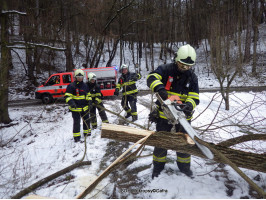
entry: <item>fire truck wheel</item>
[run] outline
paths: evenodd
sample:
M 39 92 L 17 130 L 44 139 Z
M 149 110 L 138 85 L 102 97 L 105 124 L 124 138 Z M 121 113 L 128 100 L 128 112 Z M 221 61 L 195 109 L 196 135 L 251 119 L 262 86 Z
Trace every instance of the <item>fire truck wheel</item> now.
M 51 95 L 49 94 L 43 94 L 42 96 L 42 100 L 43 104 L 47 104 L 51 103 L 53 99 Z

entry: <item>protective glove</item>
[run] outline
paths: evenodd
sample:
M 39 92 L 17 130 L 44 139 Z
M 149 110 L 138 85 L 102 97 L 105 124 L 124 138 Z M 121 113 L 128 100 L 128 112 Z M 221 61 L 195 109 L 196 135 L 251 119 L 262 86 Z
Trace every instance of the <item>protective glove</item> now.
M 120 89 L 116 88 L 114 94 L 114 95 L 118 96 L 119 94 L 119 90 Z
M 77 106 L 74 101 L 73 99 L 68 102 L 69 106 L 76 109 L 77 107 Z
M 155 109 L 152 111 L 151 112 L 149 115 L 149 121 L 152 123 L 157 123 L 159 118 L 159 113 L 158 109 Z
M 136 73 L 135 75 L 131 77 L 130 81 L 137 81 L 138 80 L 137 75 Z
M 164 88 L 163 88 L 158 91 L 158 92 L 160 96 L 163 100 L 166 100 L 168 98 L 168 94 Z
M 193 107 L 191 103 L 190 102 L 186 102 L 184 107 L 182 108 L 184 113 L 185 114 L 187 118 L 191 117 L 193 113 Z
M 129 80 L 130 82 L 139 80 L 135 77 L 134 77 Z
M 175 101 L 179 104 L 182 104 L 182 101 L 181 101 L 179 96 L 177 95 L 173 95 L 169 97 L 169 101 L 170 99 L 172 103 L 173 102 Z

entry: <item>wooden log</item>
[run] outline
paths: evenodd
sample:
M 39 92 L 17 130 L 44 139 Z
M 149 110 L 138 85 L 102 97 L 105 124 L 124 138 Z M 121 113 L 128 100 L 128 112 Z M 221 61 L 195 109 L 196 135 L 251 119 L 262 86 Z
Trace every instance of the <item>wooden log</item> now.
M 198 148 L 195 144 L 189 144 L 184 134 L 180 133 L 162 132 L 156 132 L 146 141 L 146 145 L 154 146 L 194 155 L 199 157 L 206 158 Z M 239 167 L 253 170 L 262 172 L 266 172 L 266 163 L 265 154 L 257 154 L 233 149 L 225 146 L 217 145 L 209 143 L 209 145 L 224 154 L 227 158 L 231 160 Z M 102 132 L 101 137 L 104 138 L 114 139 L 116 140 L 128 142 L 137 142 L 137 141 L 151 133 L 151 131 L 139 129 L 131 127 L 124 126 L 112 124 L 107 124 L 103 123 L 102 128 Z M 214 152 L 214 161 L 219 163 L 224 162 L 217 157 Z

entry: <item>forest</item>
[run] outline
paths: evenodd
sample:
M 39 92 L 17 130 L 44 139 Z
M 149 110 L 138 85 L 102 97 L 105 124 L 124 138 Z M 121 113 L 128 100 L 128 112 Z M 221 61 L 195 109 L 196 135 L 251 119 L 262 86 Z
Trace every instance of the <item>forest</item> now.
M 188 43 L 196 48 L 203 42 L 205 43 L 206 57 L 210 62 L 210 70 L 215 73 L 222 85 L 226 78 L 229 84 L 236 75 L 242 75 L 242 67 L 245 62 L 252 62 L 252 74 L 256 77 L 257 55 L 258 25 L 265 22 L 265 1 L 257 0 L 19 0 L 1 0 L 0 8 L 1 34 L 1 60 L 0 85 L 1 113 L 4 113 L 0 121 L 6 123 L 10 122 L 6 107 L 9 82 L 8 78 L 9 70 L 13 68 L 12 56 L 18 56 L 23 65 L 25 76 L 29 83 L 29 87 L 34 87 L 38 85 L 38 76 L 45 71 L 51 73 L 59 70 L 70 71 L 77 66 L 73 58 L 79 57 L 82 61 L 82 66 L 97 68 L 101 60 L 106 61 L 106 66 L 111 66 L 118 49 L 120 57 L 120 65 L 125 59 L 124 47 L 131 49 L 132 63 L 148 70 L 154 70 L 154 44 L 160 45 L 160 58 L 165 63 L 175 53 L 179 43 Z M 18 55 L 15 49 L 24 49 L 26 56 L 25 60 Z M 56 61 L 63 52 L 64 57 L 59 65 Z M 245 30 L 244 40 L 240 37 Z M 254 46 L 250 45 L 254 40 Z
M 56 72 L 71 71 L 76 68 L 92 68 L 105 67 L 127 63 L 136 68 L 140 66 L 140 71 L 150 72 L 156 68 L 158 63 L 168 63 L 182 44 L 189 44 L 197 50 L 204 48 L 204 57 L 200 57 L 202 63 L 206 63 L 206 71 L 215 75 L 220 87 L 219 94 L 203 94 L 202 106 L 196 120 L 198 126 L 196 130 L 207 135 L 207 140 L 216 144 L 216 149 L 225 154 L 240 167 L 258 171 L 259 184 L 262 188 L 250 184 L 257 193 L 251 197 L 261 198 L 265 196 L 263 179 L 265 172 L 263 160 L 265 135 L 263 126 L 265 122 L 264 114 L 265 91 L 260 94 L 232 94 L 230 107 L 234 108 L 228 113 L 230 88 L 236 77 L 243 77 L 247 65 L 251 66 L 251 73 L 247 76 L 260 79 L 266 56 L 258 50 L 258 44 L 261 27 L 265 22 L 266 13 L 264 0 L 18 0 L 0 0 L 1 51 L 0 70 L 0 126 L 1 133 L 0 143 L 4 153 L 0 156 L 4 161 L 8 161 L 10 156 L 11 163 L 6 162 L 0 167 L 0 171 L 5 172 L 0 175 L 7 188 L 3 187 L 0 192 L 2 197 L 9 197 L 14 193 L 22 190 L 30 183 L 34 183 L 36 173 L 30 171 L 39 165 L 46 166 L 39 169 L 44 173 L 35 179 L 43 178 L 46 173 L 64 168 L 66 164 L 73 164 L 73 157 L 77 156 L 78 149 L 71 142 L 66 132 L 70 130 L 69 116 L 66 107 L 54 104 L 43 108 L 40 114 L 35 107 L 29 112 L 26 106 L 22 112 L 19 108 L 9 108 L 9 98 L 11 83 L 14 78 L 11 73 L 19 74 L 22 78 L 15 83 L 20 86 L 19 81 L 23 80 L 23 87 L 33 92 L 45 77 Z M 91 165 L 99 171 L 124 149 L 128 148 L 128 144 L 105 140 L 100 138 L 100 129 L 93 132 L 96 143 L 90 144 L 95 150 L 94 155 L 101 158 L 101 162 L 93 160 Z M 140 121 L 145 127 L 147 121 L 149 108 L 144 106 L 153 98 L 147 95 L 142 97 L 143 101 L 138 105 L 143 113 Z M 230 180 L 230 173 L 221 167 L 227 178 L 225 184 L 230 194 L 230 187 L 234 186 L 236 190 L 248 187 L 241 182 L 239 189 L 234 179 Z M 120 102 L 116 100 L 108 102 L 107 107 L 121 113 L 119 106 Z M 44 161 L 40 158 L 34 156 L 27 160 L 27 154 L 35 144 L 34 153 L 45 157 Z M 201 166 L 207 166 L 209 161 L 197 159 L 196 163 L 201 173 L 205 173 Z M 112 181 L 119 177 L 129 182 L 132 178 L 113 172 Z M 56 193 L 60 197 L 67 198 L 76 196 L 76 192 L 74 188 L 69 194 Z M 112 192 L 108 191 L 106 197 L 128 197 L 115 192 L 115 187 Z M 217 158 L 212 171 L 219 170 L 223 160 Z M 208 180 L 214 181 L 220 172 L 211 177 L 206 178 L 205 174 L 197 176 L 197 182 L 202 175 Z M 115 155 L 108 155 L 113 143 L 116 148 Z M 137 176 L 134 171 L 139 169 L 136 163 L 132 162 L 133 176 Z M 197 150 L 190 149 L 192 154 L 201 157 Z M 22 71 L 16 71 L 18 65 L 14 61 L 18 62 L 22 67 Z M 50 132 L 58 136 L 55 140 L 49 136 Z M 150 166 L 150 161 L 145 161 L 146 171 Z M 115 124 L 118 120 L 112 116 L 110 121 Z M 151 197 L 139 194 L 133 197 Z M 243 197 L 244 193 L 240 195 L 236 194 L 232 197 Z M 144 152 L 148 154 L 151 150 L 147 147 Z M 11 127 L 18 125 L 18 129 L 14 131 Z M 6 178 L 8 173 L 12 173 L 12 178 Z M 243 151 L 255 151 L 254 155 Z M 66 174 L 66 181 L 72 181 L 74 175 L 69 180 Z M 253 145 L 252 141 L 259 142 L 257 146 Z M 237 150 L 228 148 L 237 145 Z M 53 150 L 47 148 L 54 143 Z M 174 193 L 174 198 L 179 198 L 178 194 Z M 166 174 L 173 173 L 169 168 Z M 220 107 L 224 102 L 225 110 Z M 68 126 L 63 127 L 61 120 Z M 105 147 L 109 148 L 104 156 Z M 85 147 L 84 159 L 88 147 Z M 52 159 L 48 156 L 49 153 L 53 154 Z M 265 24 L 262 31 L 263 35 L 265 31 Z M 189 150 L 184 146 L 184 152 Z M 12 172 L 8 171 L 10 164 Z M 40 136 L 41 140 L 34 139 Z M 249 172 L 253 175 L 257 172 Z M 167 198 L 173 198 L 168 194 Z M 58 133 L 54 126 L 58 128 Z M 13 188 L 9 189 L 10 184 Z M 15 155 L 19 153 L 20 157 Z
M 9 70 L 13 68 L 12 55 L 19 56 L 14 49 L 25 49 L 26 59 L 19 58 L 23 64 L 25 75 L 30 87 L 38 86 L 37 76 L 45 71 L 51 73 L 59 68 L 70 72 L 75 66 L 74 58 L 79 56 L 82 60 L 82 66 L 97 68 L 101 60 L 107 61 L 105 66 L 111 66 L 119 46 L 120 64 L 125 60 L 124 49 L 127 45 L 131 50 L 132 64 L 144 67 L 148 70 L 154 70 L 154 44 L 160 44 L 160 59 L 166 62 L 175 52 L 179 43 L 188 43 L 197 48 L 203 40 L 206 45 L 206 54 L 210 61 L 210 70 L 214 72 L 222 84 L 226 78 L 229 84 L 236 75 L 242 75 L 242 67 L 244 63 L 252 61 L 252 74 L 256 77 L 257 57 L 256 51 L 258 32 L 258 25 L 265 22 L 265 5 L 264 0 L 153 0 L 73 0 L 1 0 L 0 8 L 1 34 L 1 47 L 0 96 L 1 102 L 0 111 L 5 114 L 0 118 L 0 122 L 8 123 L 10 121 L 6 107 L 9 82 L 8 78 Z M 64 57 L 59 65 L 55 61 L 63 51 Z M 245 39 L 241 40 L 241 35 L 245 29 Z M 238 49 L 232 51 L 232 45 Z M 250 42 L 254 41 L 253 50 Z M 81 45 L 86 50 L 81 52 Z M 230 68 L 233 63 L 234 69 Z M 228 78 L 228 74 L 233 75 Z

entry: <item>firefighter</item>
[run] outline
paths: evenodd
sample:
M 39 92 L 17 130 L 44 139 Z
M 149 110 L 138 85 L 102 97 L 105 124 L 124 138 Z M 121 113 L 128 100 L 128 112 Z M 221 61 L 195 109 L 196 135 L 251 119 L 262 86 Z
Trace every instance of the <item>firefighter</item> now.
M 165 100 L 169 98 L 172 101 L 176 100 L 180 103 L 180 99 L 187 109 L 183 112 L 187 115 L 186 116 L 189 123 L 191 122 L 192 114 L 191 114 L 195 108 L 199 103 L 199 92 L 198 81 L 197 77 L 191 68 L 195 64 L 196 58 L 196 53 L 193 47 L 188 44 L 180 47 L 175 55 L 174 62 L 172 63 L 161 65 L 155 70 L 148 75 L 147 80 L 147 84 L 150 89 L 154 92 L 158 92 L 162 99 Z M 153 169 L 152 178 L 157 177 L 164 168 L 166 161 L 167 150 L 162 148 L 155 147 L 153 154 L 153 163 L 154 167 Z M 173 126 L 172 124 L 169 124 L 167 119 L 162 110 L 160 103 L 157 100 L 157 118 L 152 120 L 156 122 L 156 131 L 166 131 L 170 132 Z M 185 153 L 181 153 L 177 152 L 177 164 L 180 171 L 188 176 L 194 176 L 190 168 L 191 159 L 191 155 Z M 186 133 L 183 127 L 178 123 L 175 127 L 176 131 Z
M 84 71 L 80 69 L 77 69 L 74 73 L 75 81 L 69 84 L 67 87 L 65 95 L 65 99 L 69 106 L 69 110 L 72 112 L 73 122 L 73 133 L 74 141 L 76 142 L 80 141 L 81 136 L 80 129 L 80 123 L 82 117 L 83 123 L 83 131 L 84 137 L 92 135 L 91 134 L 90 124 L 89 113 L 89 109 L 91 102 L 91 96 L 89 92 L 88 87 L 83 81 L 84 75 Z
M 122 99 L 121 104 L 123 108 L 126 112 L 127 113 L 125 117 L 126 118 L 130 118 L 128 117 L 132 116 L 132 121 L 136 121 L 138 119 L 137 112 L 136 101 L 137 103 L 137 97 L 138 91 L 136 85 L 136 81 L 140 79 L 141 77 L 142 76 L 138 73 L 133 73 L 129 72 L 128 67 L 127 65 L 123 64 L 121 67 L 122 76 L 120 77 L 118 82 L 116 86 L 116 89 L 114 93 L 117 97 L 122 86 L 123 90 L 122 92 L 123 96 Z
M 98 112 L 100 116 L 103 123 L 109 123 L 104 107 L 102 100 L 102 95 L 100 87 L 97 83 L 97 78 L 95 74 L 93 73 L 89 73 L 88 76 L 88 85 L 89 91 L 91 95 L 92 101 L 92 105 L 90 109 L 90 118 L 91 124 L 93 129 L 96 129 L 97 127 L 96 108 L 98 109 Z M 97 107 L 98 104 L 101 107 Z

